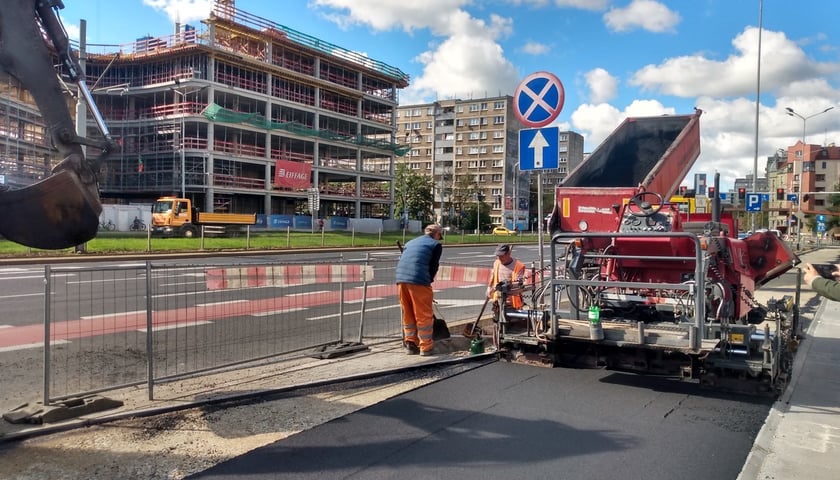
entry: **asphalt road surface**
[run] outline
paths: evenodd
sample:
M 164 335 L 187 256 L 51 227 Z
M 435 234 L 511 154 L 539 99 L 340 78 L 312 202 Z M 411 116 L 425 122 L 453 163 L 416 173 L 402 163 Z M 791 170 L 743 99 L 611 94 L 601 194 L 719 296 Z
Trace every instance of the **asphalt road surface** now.
M 552 369 L 497 362 L 421 388 L 258 449 L 188 478 L 199 479 L 391 479 L 513 479 L 517 478 L 690 480 L 729 479 L 737 477 L 771 404 L 771 400 L 703 391 L 697 384 L 597 370 Z

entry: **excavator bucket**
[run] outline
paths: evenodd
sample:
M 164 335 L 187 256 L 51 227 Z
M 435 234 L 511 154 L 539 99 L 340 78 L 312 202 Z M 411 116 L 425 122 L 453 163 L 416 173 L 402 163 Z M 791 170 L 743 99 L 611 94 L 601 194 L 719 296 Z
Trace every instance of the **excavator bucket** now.
M 39 182 L 21 189 L 0 191 L 0 235 L 9 240 L 29 247 L 43 249 L 58 249 L 67 248 L 82 244 L 96 236 L 102 208 L 95 185 L 85 185 L 76 171 L 68 169 L 59 171 Z

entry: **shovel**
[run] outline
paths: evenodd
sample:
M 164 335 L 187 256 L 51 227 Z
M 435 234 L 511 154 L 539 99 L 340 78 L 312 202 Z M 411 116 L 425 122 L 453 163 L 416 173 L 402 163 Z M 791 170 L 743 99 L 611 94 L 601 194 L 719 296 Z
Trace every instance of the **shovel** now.
M 466 338 L 472 339 L 481 335 L 481 331 L 478 325 L 487 306 L 490 301 L 490 297 L 487 297 L 475 321 L 471 324 L 467 324 L 463 330 L 462 335 Z

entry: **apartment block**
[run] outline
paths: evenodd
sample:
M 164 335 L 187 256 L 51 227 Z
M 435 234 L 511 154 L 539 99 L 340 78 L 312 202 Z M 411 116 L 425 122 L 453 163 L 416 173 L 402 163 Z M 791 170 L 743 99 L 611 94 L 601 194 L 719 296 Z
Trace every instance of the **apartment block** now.
M 85 60 L 88 83 L 95 86 L 94 97 L 120 147 L 103 166 L 100 183 L 103 202 L 149 202 L 166 193 L 187 196 L 205 211 L 353 218 L 391 218 L 393 214 L 393 165 L 400 146 L 393 141 L 399 89 L 408 86 L 409 76 L 396 68 L 355 52 L 235 8 L 233 0 L 216 0 L 211 16 L 199 25 L 176 25 L 173 35 L 140 38 L 131 43 L 100 51 L 88 50 Z M 309 200 L 317 198 L 318 212 L 309 212 Z
M 798 140 L 796 144 L 780 150 L 774 158 L 776 165 L 775 171 L 768 171 L 768 176 L 771 195 L 770 206 L 772 228 L 776 228 L 783 232 L 797 233 L 801 227 L 801 234 L 812 234 L 804 221 L 805 215 L 834 214 L 828 210 L 831 205 L 830 197 L 840 190 L 840 148 L 833 144 L 825 145 L 808 144 Z M 783 192 L 783 198 L 778 200 L 776 192 Z
M 457 99 L 443 100 L 425 104 L 400 105 L 398 109 L 396 142 L 402 144 L 408 150 L 405 156 L 396 158 L 398 162 L 405 162 L 411 171 L 431 177 L 434 187 L 434 209 L 439 221 L 446 225 L 458 225 L 458 215 L 481 198 L 489 206 L 492 223 L 525 230 L 532 228 L 536 213 L 536 205 L 532 205 L 532 180 L 539 176 L 519 169 L 519 131 L 524 127 L 515 114 L 511 95 L 464 100 Z M 544 184 L 552 188 L 582 159 L 583 141 L 580 135 L 570 132 L 562 132 L 560 146 L 560 168 L 555 171 L 541 171 Z

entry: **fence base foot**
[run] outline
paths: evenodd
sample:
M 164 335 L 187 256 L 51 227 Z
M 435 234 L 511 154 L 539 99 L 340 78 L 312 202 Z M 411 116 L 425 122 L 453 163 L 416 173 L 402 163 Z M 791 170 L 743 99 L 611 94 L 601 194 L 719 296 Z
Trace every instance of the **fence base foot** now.
M 25 423 L 34 424 L 52 423 L 88 414 L 123 406 L 123 402 L 99 396 L 92 396 L 65 400 L 49 405 L 45 405 L 41 402 L 26 403 L 8 412 L 3 414 L 3 418 L 10 423 L 17 424 Z
M 329 359 L 353 353 L 360 351 L 364 351 L 370 349 L 362 343 L 356 342 L 341 342 L 335 344 L 319 347 L 309 356 L 314 358 L 325 359 Z

